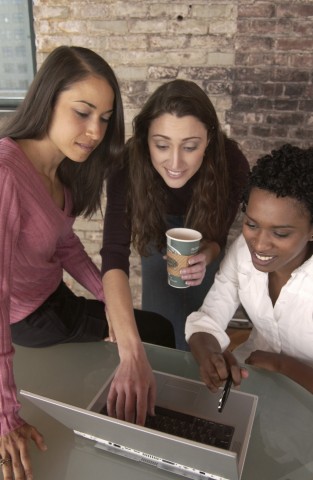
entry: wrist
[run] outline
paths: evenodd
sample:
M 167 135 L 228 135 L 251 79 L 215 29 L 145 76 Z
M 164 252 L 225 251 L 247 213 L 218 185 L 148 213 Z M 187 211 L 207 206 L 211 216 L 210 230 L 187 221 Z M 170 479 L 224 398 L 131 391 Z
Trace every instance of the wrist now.
M 208 242 L 204 244 L 202 250 L 201 248 L 201 252 L 205 254 L 206 260 L 206 265 L 208 265 L 214 261 L 217 258 L 221 251 L 221 247 L 220 246 L 217 242 L 213 241 L 212 242 Z
M 119 356 L 121 361 L 144 361 L 146 358 L 146 353 L 143 345 L 140 338 L 135 338 L 131 339 L 128 339 L 128 341 L 121 344 L 117 343 Z

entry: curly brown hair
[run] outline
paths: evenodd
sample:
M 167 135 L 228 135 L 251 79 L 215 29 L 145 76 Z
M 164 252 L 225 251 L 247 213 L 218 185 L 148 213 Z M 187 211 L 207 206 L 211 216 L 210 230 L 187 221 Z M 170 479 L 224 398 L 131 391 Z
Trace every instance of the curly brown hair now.
M 151 95 L 133 122 L 133 136 L 128 142 L 126 147 L 125 160 L 129 170 L 129 186 L 128 205 L 132 226 L 132 240 L 135 247 L 141 255 L 146 255 L 148 246 L 151 241 L 160 251 L 164 246 L 164 233 L 166 226 L 166 193 L 164 181 L 154 168 L 151 161 L 148 143 L 148 133 L 152 121 L 164 114 L 169 113 L 180 118 L 188 115 L 196 117 L 206 128 L 210 141 L 206 149 L 202 164 L 197 173 L 197 177 L 193 187 L 192 199 L 186 213 L 185 226 L 201 231 L 204 241 L 215 241 L 221 237 L 221 231 L 226 228 L 228 211 L 227 204 L 229 189 L 229 180 L 227 164 L 225 153 L 225 142 L 226 136 L 222 131 L 214 106 L 204 91 L 195 82 L 178 79 L 162 85 Z

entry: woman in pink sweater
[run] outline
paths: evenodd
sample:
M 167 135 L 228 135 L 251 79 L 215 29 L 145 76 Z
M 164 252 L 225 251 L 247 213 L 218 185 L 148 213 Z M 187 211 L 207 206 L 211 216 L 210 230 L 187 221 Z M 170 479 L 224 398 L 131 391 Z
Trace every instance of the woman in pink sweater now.
M 77 215 L 89 216 L 99 209 L 104 180 L 110 171 L 110 166 L 118 163 L 124 140 L 124 125 L 122 101 L 117 80 L 111 68 L 99 55 L 85 48 L 62 46 L 53 51 L 40 68 L 22 104 L 0 135 L 0 376 L 0 463 L 5 480 L 13 478 L 33 479 L 27 443 L 30 437 L 42 451 L 46 449 L 43 438 L 37 429 L 20 418 L 12 367 L 14 349 L 12 342 L 26 346 L 40 347 L 57 343 L 93 341 L 104 339 L 108 334 L 108 324 L 105 316 L 103 292 L 100 273 L 86 253 L 79 239 L 73 232 L 73 223 Z M 75 296 L 62 280 L 63 269 L 95 296 L 96 301 Z M 163 344 L 162 333 L 171 341 L 172 330 L 167 328 L 167 321 L 158 315 L 155 331 L 150 329 L 150 337 L 143 340 Z

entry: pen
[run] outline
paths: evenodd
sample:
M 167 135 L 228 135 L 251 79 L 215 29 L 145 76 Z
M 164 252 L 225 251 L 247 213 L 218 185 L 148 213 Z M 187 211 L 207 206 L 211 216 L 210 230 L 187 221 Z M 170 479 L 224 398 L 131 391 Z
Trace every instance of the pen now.
M 232 383 L 232 376 L 230 372 L 224 386 L 222 394 L 219 400 L 218 407 L 218 411 L 221 413 L 223 410 L 230 392 L 231 387 Z

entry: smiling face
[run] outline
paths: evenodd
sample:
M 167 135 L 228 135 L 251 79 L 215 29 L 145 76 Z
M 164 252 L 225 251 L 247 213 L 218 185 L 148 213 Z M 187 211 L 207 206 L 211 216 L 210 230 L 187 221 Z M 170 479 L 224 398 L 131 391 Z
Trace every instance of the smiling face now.
M 47 135 L 50 141 L 51 148 L 60 159 L 67 157 L 74 161 L 79 162 L 85 161 L 93 150 L 100 144 L 104 137 L 113 108 L 114 98 L 114 91 L 105 79 L 94 76 L 89 76 L 84 80 L 73 84 L 66 90 L 60 93 L 54 108 L 52 119 Z
M 196 117 L 190 116 L 178 117 L 174 115 L 166 113 L 152 121 L 148 133 L 148 143 L 152 163 L 155 169 L 161 176 L 167 185 L 172 188 L 181 188 L 198 171 L 202 164 L 204 155 L 208 142 L 208 137 L 206 127 Z
M 310 221 L 310 215 L 305 206 L 295 199 L 288 197 L 278 197 L 274 194 L 257 188 L 252 188 L 244 217 L 243 228 L 243 234 L 251 254 L 252 261 L 255 268 L 263 272 L 279 272 L 288 275 L 305 261 L 309 252 L 309 242 L 312 241 L 313 227 Z

